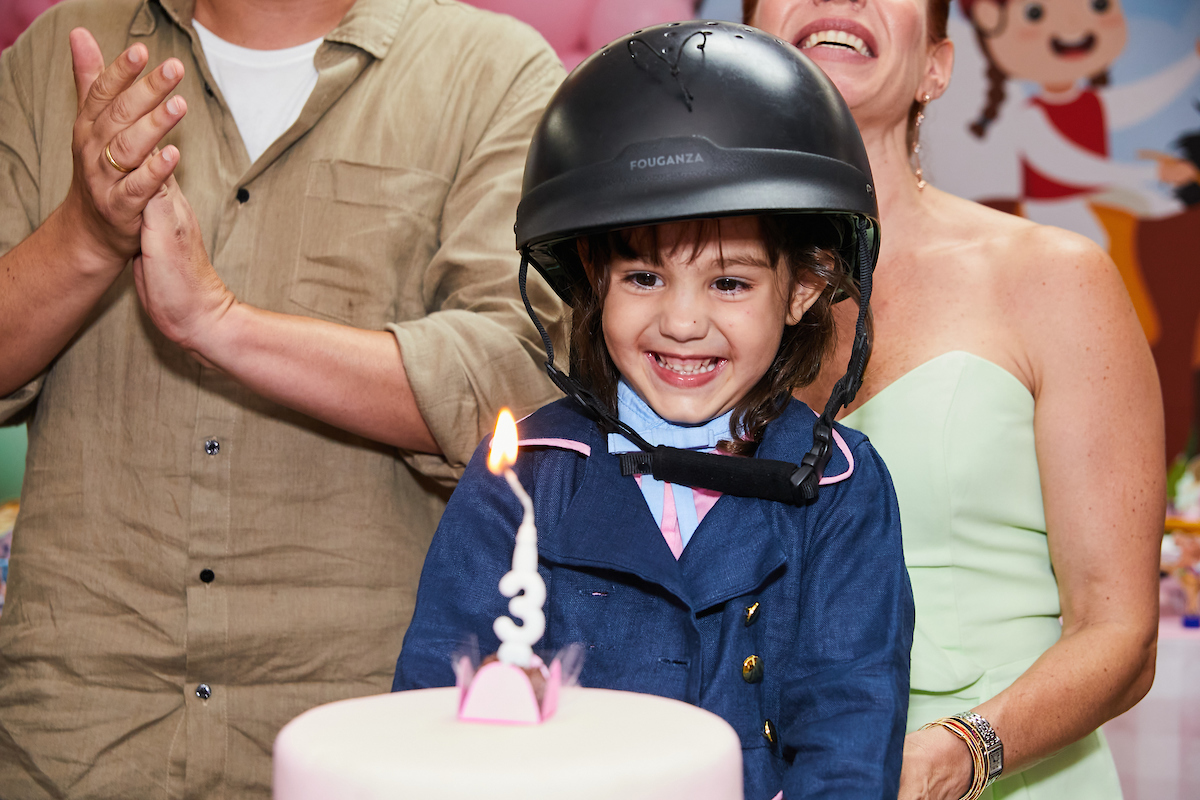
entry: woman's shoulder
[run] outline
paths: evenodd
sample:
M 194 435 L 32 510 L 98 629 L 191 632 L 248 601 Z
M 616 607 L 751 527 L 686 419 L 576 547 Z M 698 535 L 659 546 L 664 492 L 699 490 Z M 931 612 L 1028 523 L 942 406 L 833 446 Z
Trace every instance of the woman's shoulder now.
M 1124 339 L 1140 337 L 1127 291 L 1117 267 L 1104 249 L 1085 237 L 1064 229 L 1034 223 L 1022 218 L 944 194 L 939 199 L 945 225 L 940 245 L 931 261 L 950 291 L 959 292 L 960 312 L 968 312 L 989 335 L 985 354 L 1021 377 L 1036 398 L 1046 364 L 1056 360 L 1064 350 L 1087 345 L 1087 338 L 1099 335 L 1093 329 L 1097 320 L 1109 320 L 1111 324 L 1101 337 Z
M 932 204 L 931 214 L 936 221 L 928 237 L 928 251 L 935 256 L 940 253 L 949 257 L 944 259 L 946 268 L 966 268 L 962 277 L 1009 283 L 1035 276 L 1052 279 L 1056 273 L 1082 267 L 1107 271 L 1113 264 L 1105 251 L 1086 237 L 1065 229 L 1039 224 L 1019 216 L 945 193 L 940 192 Z

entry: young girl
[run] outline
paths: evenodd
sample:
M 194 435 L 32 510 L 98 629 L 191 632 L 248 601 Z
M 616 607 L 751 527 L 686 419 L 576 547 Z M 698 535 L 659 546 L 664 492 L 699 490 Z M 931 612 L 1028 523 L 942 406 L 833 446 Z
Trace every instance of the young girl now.
M 868 338 L 860 324 L 855 364 L 821 418 L 790 394 L 813 379 L 832 343 L 834 299 L 861 291 L 864 321 L 874 249 L 874 202 L 869 169 L 848 111 L 824 76 L 792 47 L 743 26 L 696 22 L 639 30 L 583 63 L 553 98 L 531 147 L 517 229 L 523 251 L 574 309 L 572 377 L 548 369 L 572 397 L 547 406 L 519 423 L 522 448 L 514 469 L 535 503 L 540 574 L 546 585 L 544 654 L 578 642 L 585 650 L 582 685 L 659 694 L 704 707 L 726 719 L 741 736 L 746 799 L 896 796 L 905 719 L 913 607 L 901 553 L 897 504 L 887 472 L 864 436 L 828 422 L 860 378 Z M 431 545 L 393 688 L 404 689 L 454 684 L 451 656 L 471 634 L 486 654 L 498 647 L 491 623 L 507 611 L 496 583 L 509 568 L 521 509 L 505 481 L 486 470 L 487 441 L 466 470 Z

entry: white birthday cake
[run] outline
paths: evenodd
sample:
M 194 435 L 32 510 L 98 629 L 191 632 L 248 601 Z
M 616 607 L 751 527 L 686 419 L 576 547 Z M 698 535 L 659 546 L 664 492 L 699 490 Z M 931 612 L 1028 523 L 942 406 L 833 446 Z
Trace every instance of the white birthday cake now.
M 463 721 L 458 718 L 460 692 L 458 688 L 426 689 L 342 701 L 314 708 L 284 726 L 274 745 L 274 800 L 329 800 L 333 798 L 377 800 L 413 797 L 422 800 L 507 800 L 511 798 L 569 798 L 604 800 L 742 800 L 741 744 L 732 728 L 720 717 L 691 705 L 651 695 L 579 687 L 562 689 L 556 714 L 540 724 L 515 724 Z

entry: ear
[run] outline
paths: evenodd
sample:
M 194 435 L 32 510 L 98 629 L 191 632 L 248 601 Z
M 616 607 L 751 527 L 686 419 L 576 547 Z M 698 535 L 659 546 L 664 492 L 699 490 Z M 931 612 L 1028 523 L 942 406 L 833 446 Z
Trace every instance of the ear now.
M 798 324 L 806 312 L 817 300 L 828 284 L 823 281 L 818 281 L 811 286 L 805 283 L 797 283 L 793 285 L 791 299 L 784 323 L 789 326 Z
M 954 46 L 952 41 L 946 39 L 931 46 L 928 54 L 926 72 L 922 80 L 917 95 L 914 99 L 920 102 L 927 93 L 931 101 L 938 98 L 948 89 L 954 62 Z

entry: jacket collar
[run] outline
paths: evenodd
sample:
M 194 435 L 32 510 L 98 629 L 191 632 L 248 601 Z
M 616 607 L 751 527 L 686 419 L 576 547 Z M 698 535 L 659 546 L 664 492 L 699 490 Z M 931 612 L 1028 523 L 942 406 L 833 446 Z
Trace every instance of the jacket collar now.
M 571 400 L 560 401 L 521 423 L 521 438 L 555 437 L 577 440 L 591 447 L 580 484 L 559 523 L 551 530 L 539 530 L 539 553 L 547 562 L 593 569 L 610 569 L 633 575 L 663 588 L 697 613 L 727 600 L 753 592 L 787 562 L 787 551 L 780 540 L 781 533 L 766 509 L 766 502 L 728 496 L 722 497 L 705 517 L 678 562 L 674 559 L 633 477 L 621 476 L 618 457 L 607 453 L 606 440 L 594 423 L 578 411 Z M 777 435 L 771 444 L 770 429 L 761 449 L 763 457 L 788 457 L 777 452 L 780 448 L 789 455 L 807 452 L 787 435 Z M 790 403 L 787 414 L 812 415 L 805 405 Z

